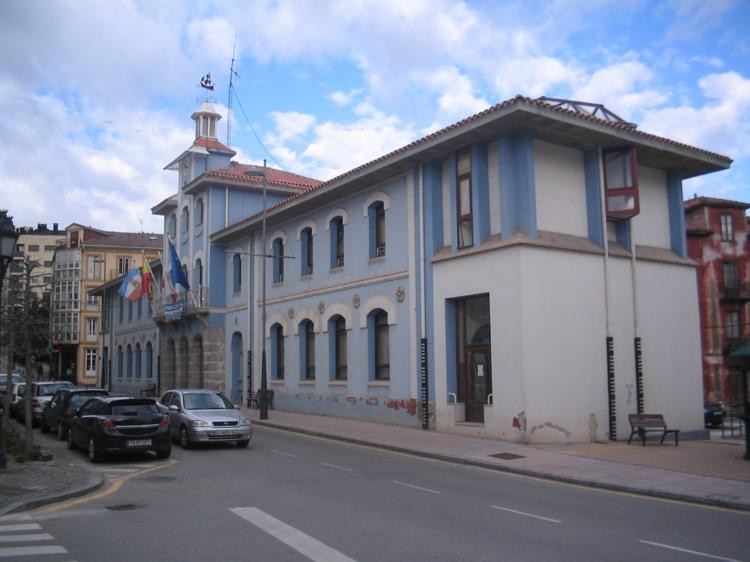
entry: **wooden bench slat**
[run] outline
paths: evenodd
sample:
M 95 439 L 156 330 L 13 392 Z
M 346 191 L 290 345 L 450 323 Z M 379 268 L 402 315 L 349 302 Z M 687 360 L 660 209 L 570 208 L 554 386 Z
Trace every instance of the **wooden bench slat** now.
M 674 434 L 675 438 L 675 445 L 678 445 L 679 429 L 669 429 L 662 414 L 629 414 L 628 417 L 631 428 L 631 433 L 628 442 L 630 444 L 634 435 L 637 434 L 641 437 L 643 446 L 645 446 L 646 437 L 646 433 L 651 432 L 662 432 L 661 441 L 662 445 L 667 434 Z

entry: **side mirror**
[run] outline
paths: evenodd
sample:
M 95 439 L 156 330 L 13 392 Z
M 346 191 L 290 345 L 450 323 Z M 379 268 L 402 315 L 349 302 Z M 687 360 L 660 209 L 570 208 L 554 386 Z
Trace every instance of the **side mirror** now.
M 169 406 L 169 410 L 172 411 L 179 412 L 180 410 L 178 406 L 173 404 Z
M 80 409 L 78 410 L 76 410 L 75 415 L 77 417 L 81 417 L 82 414 L 81 413 Z

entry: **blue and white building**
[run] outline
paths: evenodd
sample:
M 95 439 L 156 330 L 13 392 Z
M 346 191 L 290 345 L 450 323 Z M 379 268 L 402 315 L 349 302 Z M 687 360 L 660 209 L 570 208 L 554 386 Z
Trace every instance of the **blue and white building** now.
M 603 440 L 628 437 L 627 413 L 656 411 L 685 432 L 702 430 L 701 362 L 695 264 L 687 258 L 682 203 L 682 180 L 729 167 L 729 158 L 643 132 L 597 105 L 518 97 L 494 106 L 324 183 L 277 170 L 265 169 L 269 197 L 264 214 L 262 168 L 230 162 L 235 153 L 216 139 L 218 115 L 207 102 L 195 114 L 196 142 L 166 168 L 180 171 L 178 192 L 152 209 L 165 218 L 165 233 L 173 237 L 191 285 L 182 319 L 166 323 L 158 312 L 164 385 L 221 387 L 237 402 L 260 383 L 260 353 L 264 337 L 275 408 L 414 426 L 428 421 L 430 428 L 522 442 Z M 262 255 L 266 260 L 266 323 L 262 325 Z M 262 243 L 263 216 L 266 220 L 266 247 Z

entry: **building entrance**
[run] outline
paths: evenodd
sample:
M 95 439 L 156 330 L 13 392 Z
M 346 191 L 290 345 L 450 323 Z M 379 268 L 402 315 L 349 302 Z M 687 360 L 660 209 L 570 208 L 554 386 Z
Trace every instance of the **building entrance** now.
M 492 390 L 491 350 L 490 343 L 490 318 L 489 295 L 479 295 L 462 299 L 456 300 L 456 326 L 458 371 L 459 379 L 459 402 L 463 402 L 465 407 L 465 422 L 484 423 L 484 407 Z

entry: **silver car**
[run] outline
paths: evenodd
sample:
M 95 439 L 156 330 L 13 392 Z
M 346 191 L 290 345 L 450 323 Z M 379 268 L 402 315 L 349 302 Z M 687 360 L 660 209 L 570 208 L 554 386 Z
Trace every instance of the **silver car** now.
M 190 448 L 193 444 L 228 441 L 236 443 L 240 447 L 246 447 L 249 443 L 253 432 L 250 419 L 235 406 L 220 392 L 203 389 L 174 389 L 164 393 L 160 401 L 162 408 L 169 417 L 170 437 L 179 439 L 181 447 Z

